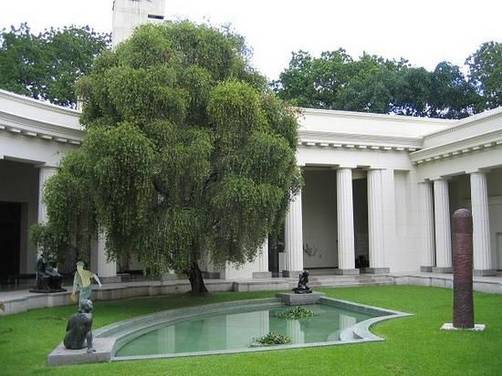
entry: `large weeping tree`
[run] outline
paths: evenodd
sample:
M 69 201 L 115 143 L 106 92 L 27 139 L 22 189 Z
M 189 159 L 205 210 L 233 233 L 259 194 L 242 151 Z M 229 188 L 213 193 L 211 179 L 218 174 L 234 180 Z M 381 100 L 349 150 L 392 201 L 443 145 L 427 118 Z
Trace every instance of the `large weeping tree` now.
M 87 132 L 81 149 L 63 161 L 61 171 L 49 181 L 46 191 L 49 219 L 47 229 L 60 243 L 57 249 L 64 249 L 66 244 L 79 242 L 80 246 L 90 246 L 89 232 L 100 228 L 106 233 L 109 258 L 136 255 L 150 272 L 158 274 L 172 270 L 187 273 L 194 294 L 207 293 L 199 267 L 200 260 L 210 260 L 217 265 L 232 262 L 238 264 L 253 260 L 267 235 L 278 231 L 290 199 L 299 187 L 300 177 L 295 161 L 297 138 L 296 114 L 267 88 L 266 80 L 249 66 L 247 49 L 241 37 L 229 31 L 186 22 L 141 26 L 133 36 L 113 51 L 104 53 L 96 60 L 92 72 L 79 81 L 78 90 L 84 105 L 81 121 Z

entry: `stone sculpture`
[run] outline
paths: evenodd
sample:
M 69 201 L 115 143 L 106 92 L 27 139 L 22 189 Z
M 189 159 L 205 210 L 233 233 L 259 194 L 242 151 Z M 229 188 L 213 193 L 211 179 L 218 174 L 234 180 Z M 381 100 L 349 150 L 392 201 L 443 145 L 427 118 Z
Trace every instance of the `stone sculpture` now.
M 312 291 L 309 287 L 308 285 L 309 281 L 309 272 L 305 270 L 300 275 L 299 273 L 299 277 L 298 286 L 292 290 L 297 294 L 305 294 L 312 293 Z
M 35 288 L 31 289 L 30 292 L 46 293 L 50 293 L 66 291 L 66 290 L 62 288 L 62 284 L 63 278 L 61 274 L 47 262 L 46 258 L 42 254 L 37 261 L 36 284 Z
M 93 348 L 93 344 L 92 327 L 93 319 L 92 315 L 93 305 L 92 301 L 88 299 L 82 302 L 79 312 L 74 314 L 68 321 L 66 329 L 66 334 L 63 342 L 66 349 L 76 350 L 87 347 L 87 352 L 91 353 L 96 351 Z
M 74 302 L 76 299 L 76 292 L 79 291 L 79 310 L 82 309 L 82 303 L 91 298 L 92 288 L 91 279 L 94 279 L 98 284 L 100 288 L 102 285 L 97 275 L 89 271 L 84 269 L 84 262 L 80 261 L 76 263 L 77 269 L 74 276 L 73 289 L 71 296 L 71 298 Z

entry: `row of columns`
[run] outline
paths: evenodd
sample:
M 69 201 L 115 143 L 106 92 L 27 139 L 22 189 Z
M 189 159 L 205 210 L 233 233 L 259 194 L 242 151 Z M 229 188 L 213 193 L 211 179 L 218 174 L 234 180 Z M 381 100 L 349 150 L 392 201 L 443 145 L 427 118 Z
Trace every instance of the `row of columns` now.
M 421 183 L 423 206 L 423 217 L 425 228 L 425 232 L 423 252 L 422 271 L 447 272 L 452 272 L 452 255 L 450 214 L 448 184 L 447 178 L 439 178 L 429 182 Z M 486 173 L 478 171 L 470 173 L 471 202 L 473 221 L 473 263 L 475 275 L 495 275 L 496 271 L 493 265 L 490 241 L 488 195 L 486 177 Z
M 338 245 L 338 265 L 337 274 L 359 274 L 359 269 L 355 268 L 354 224 L 353 209 L 352 168 L 340 168 L 336 170 L 337 200 L 337 223 Z M 382 170 L 373 169 L 368 171 L 367 177 L 368 183 L 368 219 L 369 251 L 370 267 L 364 270 L 369 273 L 386 273 L 390 270 L 385 265 L 384 242 L 383 213 L 383 191 Z M 302 211 L 301 190 L 290 203 L 285 222 L 285 269 L 282 273 L 287 276 L 297 275 L 303 268 L 303 244 Z
M 115 261 L 109 261 L 107 260 L 105 244 L 105 233 L 99 232 L 95 252 L 96 252 L 95 257 L 91 257 L 91 260 L 95 261 L 96 265 L 91 265 L 94 272 L 98 274 L 99 277 L 103 277 L 104 282 L 108 278 L 113 279 L 117 274 L 117 265 Z M 48 219 L 47 211 L 47 207 L 43 199 L 44 195 L 44 190 L 48 180 L 57 173 L 58 169 L 57 167 L 47 166 L 39 166 L 39 184 L 38 207 L 38 223 L 41 224 L 47 223 Z M 39 255 L 39 251 L 37 251 L 37 256 Z

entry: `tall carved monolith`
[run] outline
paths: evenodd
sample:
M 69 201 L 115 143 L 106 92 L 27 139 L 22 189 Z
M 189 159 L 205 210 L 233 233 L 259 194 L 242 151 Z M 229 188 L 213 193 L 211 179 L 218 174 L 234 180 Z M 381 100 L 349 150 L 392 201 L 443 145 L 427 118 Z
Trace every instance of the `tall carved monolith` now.
M 471 212 L 467 209 L 459 209 L 454 212 L 453 219 L 453 288 L 454 292 L 453 307 L 453 328 L 474 328 L 473 288 L 473 243 L 472 239 L 473 229 L 473 225 Z

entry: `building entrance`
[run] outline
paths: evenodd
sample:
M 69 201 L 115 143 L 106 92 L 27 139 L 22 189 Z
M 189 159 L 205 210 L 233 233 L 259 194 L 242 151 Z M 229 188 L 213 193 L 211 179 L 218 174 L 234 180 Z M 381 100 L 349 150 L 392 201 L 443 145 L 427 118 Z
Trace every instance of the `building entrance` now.
M 0 281 L 4 282 L 19 274 L 20 269 L 21 217 L 21 204 L 19 203 L 0 202 Z

